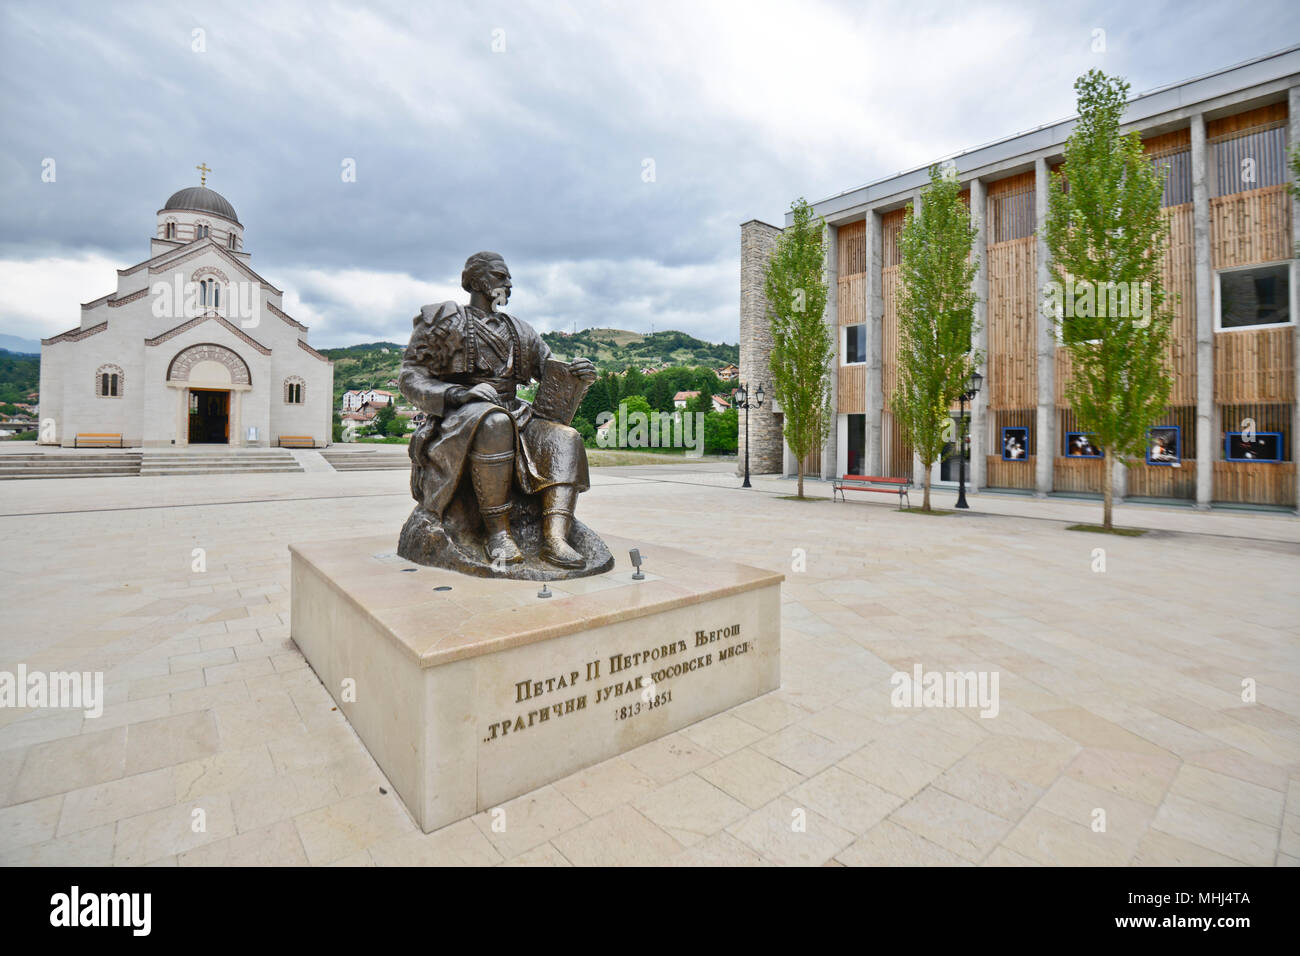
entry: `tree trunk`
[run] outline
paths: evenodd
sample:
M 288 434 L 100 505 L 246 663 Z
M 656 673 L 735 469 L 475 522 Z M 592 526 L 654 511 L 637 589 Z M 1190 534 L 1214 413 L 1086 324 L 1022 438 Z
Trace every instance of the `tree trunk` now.
M 804 496 L 804 482 L 803 463 L 802 459 L 799 459 L 797 465 L 797 495 L 801 500 Z
M 1109 457 L 1104 459 L 1103 476 L 1103 507 L 1104 513 L 1103 526 L 1107 531 L 1112 529 L 1113 480 L 1114 470 L 1114 463 Z
M 929 465 L 924 465 L 923 493 L 923 511 L 929 513 L 931 509 L 930 493 L 931 489 L 931 469 Z

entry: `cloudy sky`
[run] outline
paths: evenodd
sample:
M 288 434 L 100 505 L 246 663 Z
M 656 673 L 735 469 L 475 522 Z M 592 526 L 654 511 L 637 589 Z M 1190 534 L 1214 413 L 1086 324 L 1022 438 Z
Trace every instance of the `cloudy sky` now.
M 77 325 L 79 304 L 115 289 L 115 270 L 146 258 L 157 210 L 174 190 L 198 182 L 197 163 L 212 167 L 209 184 L 234 203 L 255 270 L 284 290 L 288 311 L 312 327 L 311 341 L 320 348 L 404 337 L 419 305 L 459 295 L 459 272 L 467 254 L 487 247 L 504 253 L 516 278 L 511 311 L 541 327 L 677 328 L 714 341 L 737 341 L 739 223 L 754 217 L 779 224 L 793 197 L 816 199 L 1073 113 L 1072 79 L 1093 65 L 1125 76 L 1137 93 L 1283 48 L 1300 40 L 1300 5 L 1282 0 L 1250 3 L 819 3 L 815 2 L 491 3 L 38 3 L 0 5 L 0 332 L 37 339 Z M 44 159 L 55 159 L 56 182 L 41 182 Z M 1093 52 L 1095 30 L 1105 30 L 1105 52 Z M 355 161 L 356 182 L 342 181 L 347 160 Z

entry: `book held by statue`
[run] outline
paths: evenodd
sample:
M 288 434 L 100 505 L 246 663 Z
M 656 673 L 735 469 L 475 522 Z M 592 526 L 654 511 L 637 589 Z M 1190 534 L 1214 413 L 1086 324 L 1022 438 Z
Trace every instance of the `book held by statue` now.
M 574 374 L 567 363 L 554 359 L 548 359 L 545 364 L 544 374 L 533 401 L 534 414 L 548 420 L 570 425 L 590 384 Z

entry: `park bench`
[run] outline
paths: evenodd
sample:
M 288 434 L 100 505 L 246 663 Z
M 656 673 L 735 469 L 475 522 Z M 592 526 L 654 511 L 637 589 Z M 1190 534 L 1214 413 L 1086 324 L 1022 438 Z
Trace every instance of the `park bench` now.
M 283 435 L 278 437 L 278 446 L 283 447 L 314 448 L 316 443 L 312 436 L 290 435 Z
M 846 474 L 839 478 L 833 479 L 833 499 L 837 493 L 841 500 L 845 500 L 844 492 L 848 490 L 894 494 L 898 496 L 900 511 L 904 500 L 906 498 L 910 509 L 910 499 L 907 494 L 913 482 L 909 479 L 879 476 L 870 476 Z
M 77 433 L 74 438 L 74 448 L 84 446 L 111 447 L 123 447 L 123 436 L 119 433 Z

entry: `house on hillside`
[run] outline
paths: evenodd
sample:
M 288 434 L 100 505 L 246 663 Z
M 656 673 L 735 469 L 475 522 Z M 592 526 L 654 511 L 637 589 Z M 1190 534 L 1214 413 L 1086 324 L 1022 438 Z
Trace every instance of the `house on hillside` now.
M 341 412 L 357 411 L 366 405 L 377 407 L 396 403 L 396 394 L 390 391 L 374 389 L 347 390 L 342 396 L 341 405 Z
M 690 401 L 699 396 L 700 392 L 697 390 L 692 391 L 680 391 L 675 394 L 673 400 L 674 407 L 678 409 L 684 409 Z

